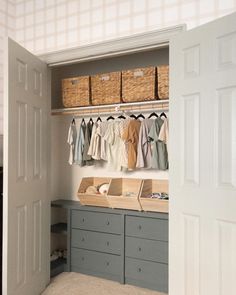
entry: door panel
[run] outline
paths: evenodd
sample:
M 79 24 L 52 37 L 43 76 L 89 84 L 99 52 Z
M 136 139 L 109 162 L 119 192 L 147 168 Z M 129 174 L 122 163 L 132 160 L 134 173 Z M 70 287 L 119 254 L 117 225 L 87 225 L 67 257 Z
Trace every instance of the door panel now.
M 170 46 L 170 188 L 170 286 L 169 291 L 171 295 L 207 295 L 211 294 L 220 295 L 226 294 L 231 295 L 236 294 L 236 255 L 234 250 L 236 245 L 236 102 L 236 13 L 173 37 Z
M 39 295 L 49 281 L 49 228 L 49 209 L 50 199 L 48 187 L 49 181 L 48 165 L 49 153 L 48 143 L 49 135 L 49 119 L 50 102 L 47 84 L 50 77 L 47 66 L 37 58 L 9 38 L 7 44 L 7 52 L 5 74 L 4 127 L 4 242 L 3 257 L 4 261 L 3 274 L 3 294 L 20 294 Z

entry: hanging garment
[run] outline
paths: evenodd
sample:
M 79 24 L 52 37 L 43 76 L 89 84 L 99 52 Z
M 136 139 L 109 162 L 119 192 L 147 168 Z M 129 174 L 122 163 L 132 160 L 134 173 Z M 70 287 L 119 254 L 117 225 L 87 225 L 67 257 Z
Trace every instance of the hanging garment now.
M 117 132 L 118 136 L 122 139 L 121 150 L 121 165 L 123 169 L 124 170 L 128 168 L 128 143 L 123 139 L 125 132 L 125 131 L 128 127 L 130 121 L 135 119 L 129 117 L 125 119 L 120 121 Z
M 109 123 L 108 121 L 105 121 L 100 123 L 97 129 L 97 134 L 101 137 L 100 150 L 100 158 L 103 160 L 107 161 L 107 143 L 104 138 L 105 134 L 107 130 L 107 127 Z
M 83 156 L 83 160 L 86 161 L 86 165 L 90 166 L 94 164 L 94 162 L 91 156 L 92 155 L 88 155 L 89 146 L 90 146 L 91 137 L 93 126 L 93 122 L 88 122 L 86 126 L 85 134 L 84 145 Z
M 121 162 L 122 145 L 124 144 L 122 140 L 118 135 L 119 135 L 119 127 L 120 121 L 115 120 L 117 121 L 110 121 L 107 126 L 107 129 L 104 136 L 104 139 L 107 143 L 107 155 L 108 169 L 119 171 L 122 169 Z
M 68 163 L 71 165 L 74 163 L 74 155 L 76 140 L 77 135 L 76 126 L 74 122 L 72 123 L 71 123 L 68 131 L 68 135 L 67 142 L 69 145 L 70 146 L 69 157 Z
M 148 169 L 152 168 L 152 158 L 151 145 L 150 141 L 148 137 L 149 133 L 154 122 L 154 120 L 148 118 L 141 121 L 141 125 L 139 134 L 138 147 L 137 156 L 137 160 L 136 167 L 139 168 L 148 168 Z
M 168 118 L 165 118 L 164 121 L 163 125 L 161 127 L 159 135 L 159 140 L 164 142 L 166 144 L 167 148 L 167 152 L 168 152 L 169 136 L 169 122 Z
M 131 120 L 128 125 L 128 128 L 126 128 L 123 135 L 123 139 L 128 143 L 128 169 L 131 170 L 135 169 L 136 168 L 137 156 L 137 149 L 139 136 L 139 132 L 141 123 L 139 120 Z
M 159 135 L 161 127 L 164 122 L 161 118 L 157 117 L 159 118 L 155 119 L 153 124 L 148 135 L 151 142 L 152 158 L 152 168 L 161 170 L 165 170 L 168 169 L 168 157 L 166 144 L 160 141 L 159 140 Z
M 101 122 L 97 122 L 95 123 L 94 123 L 92 131 L 91 139 L 89 148 L 88 153 L 93 159 L 97 160 L 101 160 L 101 137 L 98 133 L 98 129 Z
M 85 165 L 85 161 L 83 160 L 84 142 L 85 138 L 86 124 L 82 122 L 80 125 L 79 129 L 77 133 L 76 143 L 75 150 L 75 162 L 76 164 L 81 166 L 81 167 Z

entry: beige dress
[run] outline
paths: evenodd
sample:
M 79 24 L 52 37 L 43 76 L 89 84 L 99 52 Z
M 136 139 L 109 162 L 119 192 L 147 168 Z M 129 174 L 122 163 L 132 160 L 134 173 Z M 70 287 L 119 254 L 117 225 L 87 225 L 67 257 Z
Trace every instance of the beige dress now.
M 145 168 L 149 169 L 152 168 L 152 160 L 151 143 L 149 139 L 148 140 L 148 135 L 155 120 L 147 118 L 147 119 L 142 120 L 139 134 L 138 149 L 137 160 L 136 167 L 139 168 Z

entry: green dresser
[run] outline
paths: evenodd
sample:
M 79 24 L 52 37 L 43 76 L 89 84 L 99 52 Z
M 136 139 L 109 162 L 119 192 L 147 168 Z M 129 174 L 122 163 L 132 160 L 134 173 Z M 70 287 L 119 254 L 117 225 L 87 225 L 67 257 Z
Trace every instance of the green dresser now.
M 147 217 L 144 212 L 142 216 L 134 216 L 126 215 L 125 218 L 125 282 L 129 284 L 134 284 L 142 287 L 154 289 L 163 292 L 168 292 L 168 220 L 159 218 Z
M 59 205 L 66 207 L 68 210 L 68 263 L 67 270 L 100 277 L 155 290 L 162 292 L 168 293 L 168 214 L 160 213 L 147 213 L 135 211 L 93 207 L 85 206 L 81 206 L 79 202 L 59 200 L 53 202 L 54 206 Z

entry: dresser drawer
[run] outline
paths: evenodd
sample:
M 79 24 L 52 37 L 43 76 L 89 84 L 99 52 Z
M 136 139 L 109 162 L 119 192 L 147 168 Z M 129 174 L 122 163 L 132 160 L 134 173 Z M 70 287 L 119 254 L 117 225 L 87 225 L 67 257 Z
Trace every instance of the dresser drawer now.
M 115 254 L 117 255 L 121 255 L 121 236 L 112 234 L 101 233 L 89 231 L 74 229 L 72 229 L 71 238 L 71 243 L 72 247 L 81 248 L 89 250 L 93 250 L 102 252 Z
M 100 273 L 105 273 L 110 274 L 116 276 L 121 275 L 122 266 L 122 261 L 121 256 L 118 256 L 109 254 L 99 253 L 97 252 L 84 250 L 80 249 L 72 248 L 71 251 L 71 271 L 83 270 L 88 271 Z
M 72 210 L 72 228 L 75 228 L 87 230 L 91 230 L 101 232 L 106 232 L 120 234 L 122 231 L 122 222 L 121 215 L 115 214 L 111 214 L 86 211 L 74 210 Z
M 163 263 L 168 263 L 168 243 L 166 242 L 141 239 L 133 237 L 126 237 L 125 242 L 125 255 L 128 257 L 146 260 Z
M 126 219 L 126 235 L 129 236 L 139 237 L 144 238 L 163 241 L 168 241 L 168 220 L 151 218 L 138 217 L 134 216 L 127 216 Z
M 126 268 L 125 271 L 125 279 L 126 283 L 131 283 L 139 285 L 153 288 L 162 292 L 167 292 L 168 290 L 168 265 L 164 264 L 133 259 L 131 258 L 126 258 L 125 261 Z

